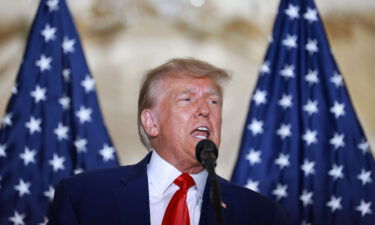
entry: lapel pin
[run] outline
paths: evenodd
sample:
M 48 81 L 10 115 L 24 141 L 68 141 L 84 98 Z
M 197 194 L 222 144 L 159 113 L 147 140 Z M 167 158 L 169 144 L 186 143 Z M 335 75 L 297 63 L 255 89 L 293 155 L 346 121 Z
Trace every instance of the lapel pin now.
M 220 204 L 222 207 L 222 208 L 226 209 L 227 207 L 227 205 L 223 202 L 221 200 Z

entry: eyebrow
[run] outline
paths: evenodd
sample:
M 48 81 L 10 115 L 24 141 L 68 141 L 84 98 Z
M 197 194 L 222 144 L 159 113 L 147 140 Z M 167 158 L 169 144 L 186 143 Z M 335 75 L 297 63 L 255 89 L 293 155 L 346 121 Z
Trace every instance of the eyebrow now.
M 208 95 L 217 97 L 221 99 L 222 98 L 220 94 L 215 89 L 211 88 L 210 87 L 208 94 Z M 194 93 L 194 89 L 192 88 L 187 88 L 189 89 L 185 89 L 179 93 L 178 94 L 178 95 L 189 94 Z

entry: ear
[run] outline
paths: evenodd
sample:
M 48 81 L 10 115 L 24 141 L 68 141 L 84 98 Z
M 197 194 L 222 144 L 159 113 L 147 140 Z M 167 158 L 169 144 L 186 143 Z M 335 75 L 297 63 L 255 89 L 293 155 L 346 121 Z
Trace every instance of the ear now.
M 150 109 L 144 109 L 141 114 L 141 121 L 144 128 L 146 132 L 149 136 L 154 137 L 158 136 L 159 132 L 159 128 L 156 115 L 154 111 Z

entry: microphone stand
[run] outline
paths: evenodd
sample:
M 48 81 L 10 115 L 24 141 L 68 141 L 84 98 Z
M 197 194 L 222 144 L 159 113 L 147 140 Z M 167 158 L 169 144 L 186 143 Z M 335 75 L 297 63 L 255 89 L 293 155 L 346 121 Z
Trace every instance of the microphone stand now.
M 213 158 L 211 154 L 207 154 L 207 159 L 205 160 L 206 168 L 207 169 L 211 187 L 210 190 L 210 199 L 214 209 L 215 215 L 216 224 L 219 225 L 223 225 L 223 218 L 221 208 L 220 193 L 219 184 L 218 186 L 217 176 L 214 169 L 216 165 L 215 159 Z

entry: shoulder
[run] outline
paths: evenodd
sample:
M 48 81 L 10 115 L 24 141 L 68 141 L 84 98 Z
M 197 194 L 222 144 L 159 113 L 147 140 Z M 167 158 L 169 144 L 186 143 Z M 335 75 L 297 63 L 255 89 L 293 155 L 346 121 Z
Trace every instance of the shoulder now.
M 61 192 L 71 195 L 73 197 L 98 191 L 99 190 L 108 190 L 121 186 L 121 177 L 124 176 L 132 170 L 130 166 L 125 166 L 123 167 L 112 168 L 102 169 L 98 169 L 85 172 L 66 178 L 62 179 L 57 186 L 56 189 L 57 195 Z
M 146 174 L 147 165 L 150 155 L 149 157 L 149 153 L 143 160 L 136 164 L 132 165 L 122 166 L 113 168 L 97 169 L 92 170 L 88 171 L 63 179 L 60 183 L 64 183 L 65 185 L 82 186 L 90 185 L 97 186 L 103 186 L 114 185 L 120 183 L 123 179 L 127 179 L 128 177 L 141 176 Z
M 219 182 L 221 185 L 223 193 L 226 197 L 231 206 L 235 208 L 236 213 L 244 219 L 248 213 L 248 212 L 252 212 L 250 217 L 256 217 L 255 220 L 258 221 L 258 224 L 284 224 L 285 218 L 285 214 L 280 205 L 272 200 L 256 192 L 244 187 L 239 186 L 228 181 L 222 178 L 219 178 Z
M 68 184 L 72 184 L 77 183 L 77 184 L 84 183 L 93 183 L 91 182 L 99 183 L 108 181 L 113 180 L 117 180 L 121 178 L 121 176 L 125 176 L 130 172 L 131 172 L 133 166 L 120 166 L 122 167 L 110 168 L 100 169 L 96 169 L 84 172 L 67 178 L 62 179 L 62 182 L 64 182 Z
M 241 201 L 245 201 L 251 199 L 251 200 L 264 203 L 268 205 L 273 205 L 276 203 L 261 194 L 260 194 L 247 188 L 237 185 L 223 178 L 219 177 L 219 182 L 224 190 L 231 196 L 233 196 L 236 198 Z

